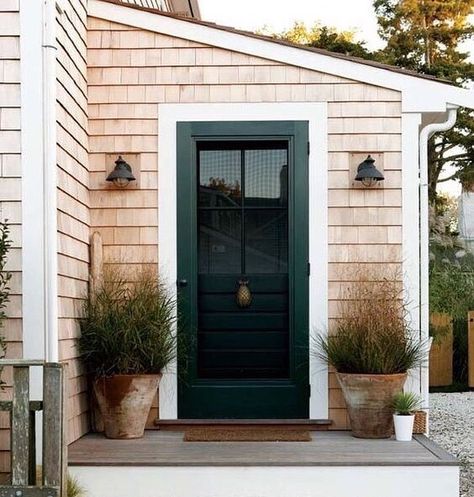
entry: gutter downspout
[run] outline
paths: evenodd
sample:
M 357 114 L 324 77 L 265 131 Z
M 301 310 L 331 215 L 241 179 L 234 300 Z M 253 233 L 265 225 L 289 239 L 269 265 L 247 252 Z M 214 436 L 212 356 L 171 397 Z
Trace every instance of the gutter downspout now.
M 457 116 L 457 107 L 448 107 L 448 117 L 446 121 L 441 123 L 433 123 L 426 126 L 421 130 L 419 138 L 419 164 L 420 186 L 420 271 L 419 275 L 420 281 L 420 340 L 429 340 L 429 209 L 428 186 L 428 141 L 433 134 L 449 130 L 455 125 Z M 421 394 L 423 401 L 423 406 L 428 408 L 429 404 L 429 382 L 428 369 L 424 367 L 420 371 L 421 387 Z
M 45 278 L 44 285 L 46 310 L 45 311 L 45 357 L 47 361 L 57 362 L 59 358 L 58 348 L 58 300 L 57 211 L 57 167 L 56 146 L 57 142 L 56 121 L 56 56 L 57 52 L 56 41 L 56 0 L 43 0 L 43 28 L 42 51 L 43 115 L 43 153 L 44 175 L 43 180 L 44 202 L 44 238 L 45 242 L 44 259 Z

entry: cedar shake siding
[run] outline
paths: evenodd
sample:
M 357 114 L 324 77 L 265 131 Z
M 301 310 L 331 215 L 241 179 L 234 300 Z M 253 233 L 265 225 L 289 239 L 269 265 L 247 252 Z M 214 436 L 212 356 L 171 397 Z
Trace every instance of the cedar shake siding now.
M 70 440 L 74 440 L 89 430 L 87 384 L 82 365 L 78 360 L 77 341 L 79 326 L 77 321 L 81 308 L 82 300 L 88 289 L 90 220 L 89 207 L 88 135 L 87 100 L 87 4 L 86 0 L 68 0 L 63 6 L 63 13 L 57 16 L 57 131 L 58 259 L 59 337 L 59 360 L 68 363 L 69 384 L 68 391 L 70 401 L 68 405 L 69 427 Z
M 388 269 L 400 269 L 402 260 L 401 204 L 401 96 L 399 92 L 205 45 L 95 18 L 89 18 L 87 65 L 89 129 L 90 230 L 102 233 L 105 262 L 126 264 L 130 271 L 140 263 L 159 264 L 158 229 L 157 139 L 158 125 L 158 104 L 165 103 L 269 102 L 328 102 L 329 120 L 329 316 L 332 321 L 337 318 L 341 287 L 353 278 L 354 270 L 360 263 Z M 352 187 L 353 163 L 370 152 L 380 153 L 385 177 L 384 188 L 369 190 Z M 105 178 L 118 154 L 134 155 L 133 169 L 138 181 L 125 191 L 119 191 L 106 183 Z M 334 375 L 330 372 L 329 413 L 335 429 L 348 428 L 343 399 Z M 73 402 L 80 402 L 80 395 Z
M 22 297 L 21 250 L 21 157 L 20 116 L 21 112 L 20 89 L 20 35 L 19 0 L 1 0 L 0 5 L 0 167 L 1 171 L 0 192 L 0 217 L 2 221 L 7 219 L 10 227 L 12 246 L 8 254 L 7 269 L 12 273 L 10 301 L 6 309 L 7 319 L 0 331 L 7 339 L 7 357 L 22 357 L 22 336 L 21 301 Z M 10 468 L 9 453 L 10 443 L 9 428 L 10 422 L 8 413 L 0 412 L 0 473 L 8 472 Z M 1 376 L 6 385 L 0 392 L 0 398 L 4 400 L 11 399 L 11 386 L 12 378 L 11 369 L 7 368 Z

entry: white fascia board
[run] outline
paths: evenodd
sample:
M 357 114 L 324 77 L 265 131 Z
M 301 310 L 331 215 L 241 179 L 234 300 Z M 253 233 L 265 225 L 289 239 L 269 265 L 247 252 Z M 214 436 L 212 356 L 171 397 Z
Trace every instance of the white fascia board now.
M 402 92 L 402 100 L 403 112 L 417 112 L 444 111 L 447 103 L 474 108 L 474 90 L 461 89 L 445 84 L 389 70 L 331 56 L 317 53 L 295 47 L 282 45 L 269 41 L 226 30 L 187 21 L 98 0 L 89 0 L 89 15 L 95 17 L 155 32 L 246 54 L 341 77 Z

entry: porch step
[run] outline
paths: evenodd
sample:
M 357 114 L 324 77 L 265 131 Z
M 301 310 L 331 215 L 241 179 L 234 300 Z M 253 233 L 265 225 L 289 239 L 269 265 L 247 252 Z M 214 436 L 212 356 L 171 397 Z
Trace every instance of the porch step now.
M 153 426 L 148 429 L 156 429 L 164 431 L 183 431 L 189 428 L 203 428 L 213 426 L 218 426 L 222 428 L 228 427 L 233 429 L 254 427 L 283 430 L 288 429 L 303 428 L 310 431 L 326 431 L 331 426 L 332 421 L 328 419 L 192 419 L 164 420 L 156 419 Z
M 328 497 L 401 497 L 459 497 L 459 466 L 454 458 L 423 436 L 417 436 L 410 442 L 397 442 L 393 440 L 365 440 L 353 438 L 349 432 L 330 431 L 314 433 L 310 442 L 184 442 L 182 433 L 166 431 L 148 430 L 141 440 L 110 440 L 99 434 L 90 434 L 73 443 L 69 448 L 69 473 L 75 477 L 90 497 Z

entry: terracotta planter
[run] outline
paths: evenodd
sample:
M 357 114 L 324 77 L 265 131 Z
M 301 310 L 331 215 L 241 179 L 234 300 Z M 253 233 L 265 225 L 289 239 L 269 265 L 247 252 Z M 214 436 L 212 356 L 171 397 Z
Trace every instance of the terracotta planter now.
M 353 374 L 336 373 L 337 377 L 342 389 L 348 412 L 353 436 L 360 438 L 389 438 L 393 432 L 393 421 L 391 405 L 394 395 L 402 390 L 407 377 L 407 373 L 387 375 Z
M 111 377 L 96 379 L 93 384 L 94 391 L 104 424 L 106 438 L 121 439 L 128 439 L 139 438 L 143 436 L 147 418 L 162 374 L 156 375 L 115 375 Z

